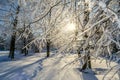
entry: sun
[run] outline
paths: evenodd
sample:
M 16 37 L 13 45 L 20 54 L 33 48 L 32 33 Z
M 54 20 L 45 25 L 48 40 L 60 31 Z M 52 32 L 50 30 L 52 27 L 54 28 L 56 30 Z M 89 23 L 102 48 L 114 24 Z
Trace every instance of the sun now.
M 65 31 L 72 32 L 76 30 L 76 24 L 74 23 L 67 23 L 67 25 L 65 27 Z

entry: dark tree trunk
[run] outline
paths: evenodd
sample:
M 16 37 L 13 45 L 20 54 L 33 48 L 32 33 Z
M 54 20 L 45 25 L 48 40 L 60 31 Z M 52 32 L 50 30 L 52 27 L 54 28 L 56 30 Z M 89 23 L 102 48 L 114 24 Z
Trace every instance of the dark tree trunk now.
M 90 57 L 89 44 L 88 45 L 85 49 L 86 52 L 87 50 L 87 52 L 84 58 L 84 65 L 83 65 L 81 70 L 84 70 L 88 68 L 91 69 L 91 62 Z M 89 14 L 90 14 L 88 10 L 86 11 L 85 9 L 84 14 L 84 23 L 83 21 L 84 25 L 85 26 L 86 26 L 89 20 Z M 84 36 L 85 40 L 89 37 L 88 36 L 86 32 Z M 84 4 L 86 8 L 88 8 L 88 4 L 86 3 Z
M 50 55 L 50 40 L 48 40 L 46 45 L 47 51 L 47 57 L 51 56 Z
M 28 55 L 28 51 L 25 47 L 24 49 L 22 49 L 22 52 L 25 56 Z M 27 43 L 27 39 L 23 37 L 23 47 L 27 46 L 26 45 Z M 24 28 L 23 32 L 24 32 L 26 28 L 25 27 L 25 22 L 24 24 Z
M 80 51 L 77 51 L 78 55 L 78 58 L 82 57 L 81 56 Z
M 85 55 L 84 60 L 85 61 L 84 65 L 83 65 L 81 70 L 84 70 L 88 68 L 91 69 L 91 61 L 89 53 L 88 55 Z
M 24 52 L 25 50 L 25 56 L 29 55 L 28 54 L 28 49 L 27 51 L 25 47 Z
M 24 48 L 21 50 L 22 54 L 25 54 L 25 56 L 28 55 L 28 50 L 25 48 Z M 21 39 L 23 40 L 23 47 L 25 47 L 27 43 L 27 42 L 26 38 Z
M 51 56 L 50 55 L 50 39 L 45 40 L 47 41 L 46 45 L 47 51 L 47 57 Z M 48 20 L 49 18 L 49 24 L 51 20 L 51 11 L 50 9 Z M 49 34 L 46 36 L 49 37 L 51 35 Z
M 10 46 L 10 50 L 9 57 L 12 59 L 14 59 L 14 55 L 15 47 L 15 42 L 16 34 L 14 33 L 11 38 Z
M 26 57 L 28 55 L 28 51 L 25 47 L 23 50 L 23 52 L 25 55 Z M 25 37 L 23 40 L 24 47 L 25 45 L 26 47 L 26 42 L 27 42 Z
M 34 44 L 35 48 L 34 52 L 35 50 L 35 53 L 39 53 L 39 48 L 35 45 Z
M 11 37 L 10 47 L 10 51 L 9 56 L 11 59 L 14 59 L 15 46 L 16 36 L 16 29 L 18 20 L 17 22 L 17 20 L 18 16 L 17 16 L 19 13 L 19 11 L 20 7 L 18 5 L 16 12 L 16 16 L 14 20 L 13 25 L 13 33 Z

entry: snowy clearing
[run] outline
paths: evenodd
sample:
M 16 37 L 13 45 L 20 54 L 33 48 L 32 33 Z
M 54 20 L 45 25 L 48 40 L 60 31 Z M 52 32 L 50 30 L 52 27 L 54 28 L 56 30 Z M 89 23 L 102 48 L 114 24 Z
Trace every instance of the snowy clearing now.
M 0 80 L 102 80 L 104 75 L 105 75 L 110 68 L 110 67 L 107 67 L 106 60 L 102 60 L 102 58 L 94 59 L 92 59 L 92 65 L 93 71 L 89 70 L 85 72 L 81 72 L 79 68 L 79 63 L 75 61 L 76 62 L 73 62 L 77 57 L 77 55 L 75 54 L 68 54 L 65 56 L 64 54 L 64 56 L 60 54 L 58 55 L 52 54 L 52 56 L 48 58 L 45 58 L 45 53 L 34 53 L 36 54 L 25 57 L 21 56 L 24 58 L 18 60 L 10 61 L 7 60 L 5 61 L 1 60 L 0 63 Z M 112 70 L 105 78 L 104 80 L 108 80 L 110 79 L 115 80 L 119 80 L 117 74 L 112 78 L 112 76 L 115 72 L 115 70 Z M 115 65 L 117 64 L 113 62 L 112 62 L 110 63 L 111 67 Z M 5 56 L 4 59 L 8 57 L 7 56 L 5 53 L 6 57 Z M 1 58 L 3 55 L 0 56 Z M 72 61 L 73 63 L 71 63 Z

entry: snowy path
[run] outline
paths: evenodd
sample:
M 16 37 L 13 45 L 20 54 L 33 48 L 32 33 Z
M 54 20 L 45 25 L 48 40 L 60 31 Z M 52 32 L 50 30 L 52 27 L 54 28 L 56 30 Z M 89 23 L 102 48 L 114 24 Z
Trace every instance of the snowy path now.
M 36 80 L 40 80 L 38 79 L 43 80 L 80 80 L 80 75 L 77 75 L 80 73 L 75 71 L 78 71 L 75 69 L 76 65 L 72 66 L 74 65 L 68 66 L 67 65 L 64 69 L 63 67 L 67 64 L 74 60 L 76 57 L 77 56 L 71 55 L 67 56 L 69 57 L 62 57 L 64 58 L 58 57 L 52 57 L 47 59 L 43 62 L 43 66 L 44 68 L 35 79 Z
M 21 57 L 23 58 L 18 60 L 12 61 L 7 60 L 7 57 L 4 56 L 3 59 L 0 59 L 0 80 L 102 80 L 103 76 L 104 76 L 108 69 L 108 68 L 104 59 L 102 63 L 99 63 L 102 61 L 98 59 L 95 61 L 93 58 L 92 63 L 92 67 L 94 72 L 90 71 L 88 73 L 84 73 L 79 71 L 79 64 L 76 62 L 72 64 L 71 64 L 68 63 L 70 63 L 76 59 L 77 55 L 68 55 L 63 57 L 62 55 L 54 55 L 54 54 L 50 57 L 49 58 L 45 58 L 45 53 L 40 53 L 42 54 L 37 53 L 30 56 L 24 57 Z M 105 78 L 105 80 L 109 80 L 114 73 L 116 71 L 112 71 L 112 72 L 108 74 Z M 111 79 L 113 80 L 119 80 L 117 75 L 117 73 L 114 78 Z M 112 66 L 116 65 L 116 63 L 111 63 Z M 0 56 L 2 58 L 3 55 Z M 66 64 L 70 64 L 69 65 L 68 65 Z M 67 67 L 64 67 L 65 66 Z
M 95 72 L 91 71 L 87 72 L 89 73 L 84 73 L 79 71 L 79 64 L 76 64 L 76 63 L 66 66 L 63 70 L 63 67 L 67 64 L 71 63 L 72 61 L 76 59 L 77 55 L 69 55 L 67 56 L 62 58 L 56 57 L 55 56 L 47 59 L 43 62 L 43 67 L 44 67 L 41 72 L 39 72 L 37 76 L 33 79 L 38 80 L 102 80 L 102 79 L 107 71 L 108 69 L 107 64 L 106 66 L 106 62 L 104 59 L 102 62 L 101 64 L 101 60 L 102 59 L 92 60 L 92 67 L 94 71 Z M 112 71 L 112 72 L 108 74 L 105 78 L 105 80 L 110 80 L 115 71 Z M 117 73 L 112 79 L 113 80 L 119 80 L 118 77 Z M 111 66 L 113 66 L 117 64 L 113 62 L 112 63 L 111 61 Z
M 19 60 L 11 61 L 6 60 L 7 56 L 5 57 L 4 57 L 6 61 L 1 60 L 0 63 L 0 80 L 32 80 L 32 78 L 33 78 L 37 75 L 38 71 L 39 71 L 43 68 L 41 66 L 41 62 L 44 58 L 45 60 L 44 56 L 42 56 L 39 54 L 34 54 L 36 55 L 25 57 L 23 55 L 23 58 Z

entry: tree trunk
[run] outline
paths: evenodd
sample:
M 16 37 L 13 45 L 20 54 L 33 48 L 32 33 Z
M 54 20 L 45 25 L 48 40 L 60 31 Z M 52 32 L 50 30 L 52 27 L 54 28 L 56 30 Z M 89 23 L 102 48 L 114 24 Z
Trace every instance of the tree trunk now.
M 10 46 L 10 50 L 9 57 L 12 59 L 14 59 L 14 57 L 15 45 L 16 34 L 14 33 L 11 38 Z
M 24 56 L 28 55 L 28 50 L 25 48 L 21 50 L 22 54 L 26 55 Z M 21 39 L 23 40 L 23 47 L 25 47 L 27 43 L 25 42 L 27 42 L 26 39 L 26 38 Z
M 28 50 L 25 48 L 24 47 L 23 52 L 25 55 L 26 57 L 28 54 Z M 24 46 L 26 46 L 26 42 L 27 42 L 25 38 L 23 40 Z
M 91 61 L 89 53 L 87 54 L 89 55 L 85 55 L 84 60 L 85 61 L 84 65 L 83 65 L 81 70 L 84 70 L 88 68 L 89 69 L 91 69 Z
M 78 58 L 82 57 L 81 56 L 80 51 L 77 51 L 78 55 Z
M 50 55 L 50 39 L 45 40 L 47 41 L 46 45 L 47 51 L 47 57 L 51 56 Z M 51 17 L 51 11 L 50 9 L 48 20 L 49 18 L 49 23 L 50 25 Z M 51 35 L 49 34 L 46 36 L 49 37 Z
M 50 55 L 50 40 L 48 40 L 46 45 L 47 51 L 47 57 L 51 56 Z
M 34 44 L 35 48 L 34 52 L 36 53 L 39 53 L 39 48 L 35 45 Z
M 88 52 L 85 54 L 84 61 L 84 65 L 83 65 L 81 70 L 84 70 L 88 68 L 91 69 L 91 64 L 90 55 L 90 51 L 88 51 L 89 49 L 89 44 L 88 42 L 86 49 L 84 49 Z M 88 10 L 84 9 L 84 16 L 83 25 L 86 26 L 89 20 L 89 16 L 90 12 Z M 85 33 L 84 37 L 85 39 L 85 41 L 88 37 L 88 34 L 87 36 L 88 33 Z M 85 8 L 88 8 L 88 4 L 86 3 L 84 3 Z M 84 2 L 85 2 L 85 1 L 84 0 Z
M 16 35 L 16 30 L 18 19 L 17 21 L 18 16 L 17 16 L 19 13 L 20 6 L 18 6 L 16 12 L 16 16 L 13 23 L 13 33 L 11 37 L 10 47 L 10 51 L 9 56 L 11 59 L 14 59 L 14 55 L 15 47 Z
M 24 52 L 25 50 L 25 56 L 29 55 L 28 54 L 28 49 L 27 51 L 25 47 Z

